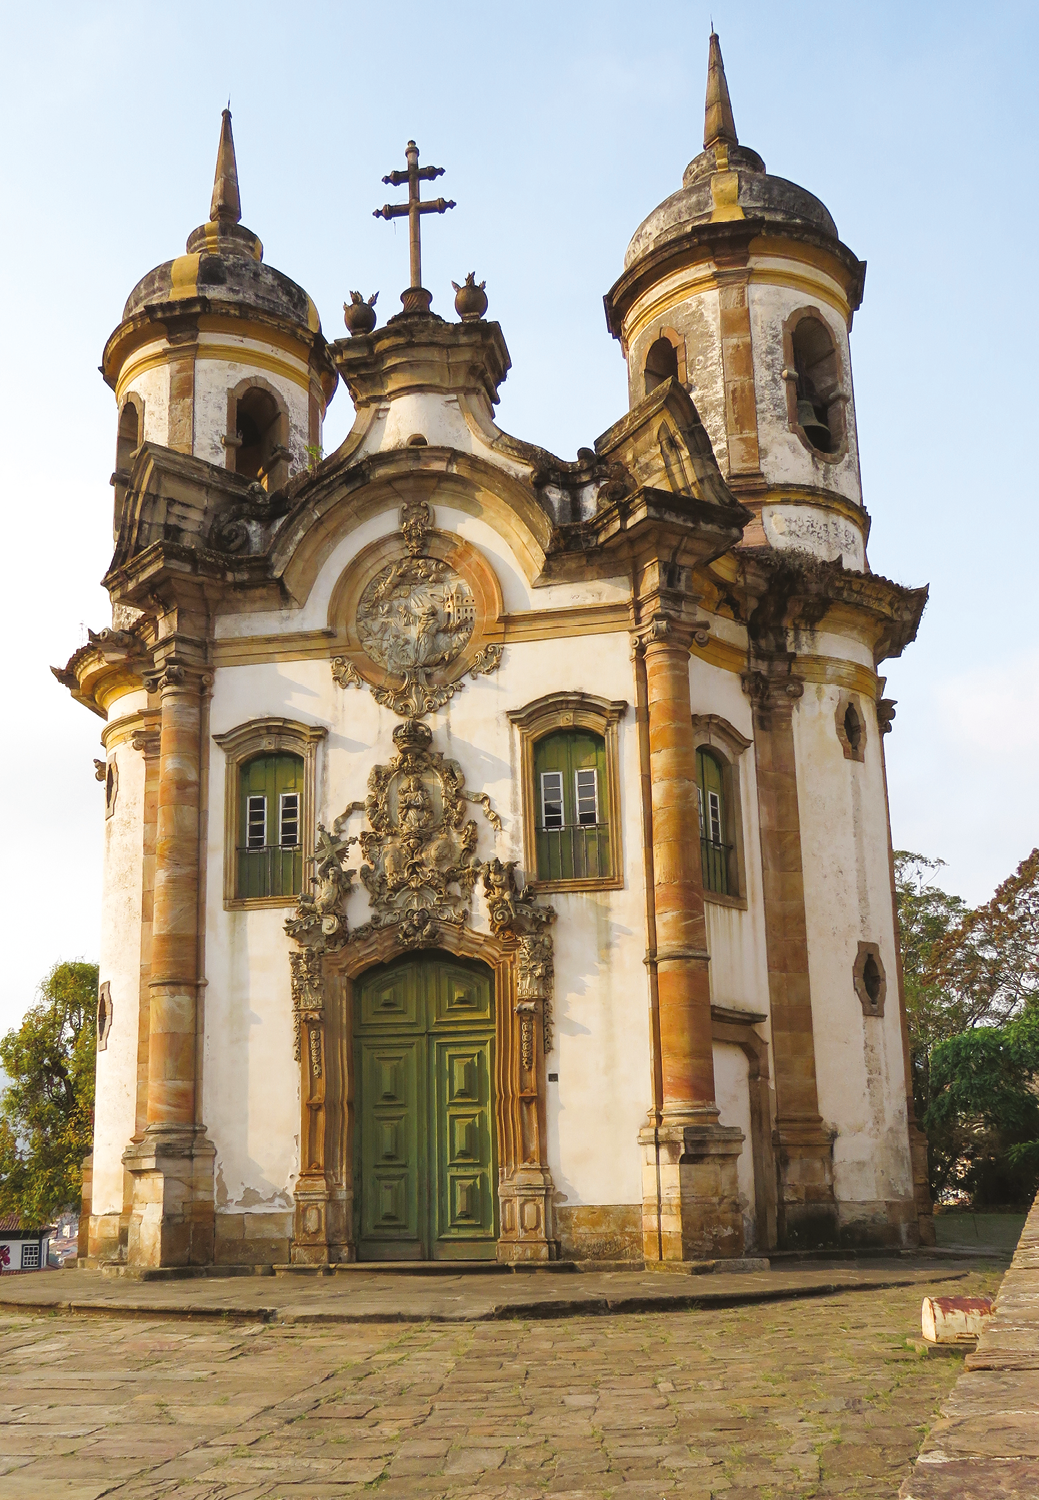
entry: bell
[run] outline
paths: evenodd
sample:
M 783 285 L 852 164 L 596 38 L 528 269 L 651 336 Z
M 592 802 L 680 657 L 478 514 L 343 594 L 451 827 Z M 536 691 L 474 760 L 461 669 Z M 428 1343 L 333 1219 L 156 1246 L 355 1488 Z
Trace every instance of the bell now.
M 817 448 L 828 452 L 831 445 L 831 433 L 829 428 L 819 416 L 810 400 L 802 398 L 797 401 L 797 420 L 809 441 Z

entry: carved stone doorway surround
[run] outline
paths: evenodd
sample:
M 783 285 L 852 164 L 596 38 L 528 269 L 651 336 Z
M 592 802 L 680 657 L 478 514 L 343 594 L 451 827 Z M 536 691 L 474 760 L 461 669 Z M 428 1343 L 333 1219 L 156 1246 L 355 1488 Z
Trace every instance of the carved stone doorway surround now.
M 301 1162 L 296 1188 L 292 1261 L 298 1264 L 322 1264 L 355 1260 L 353 1145 L 355 1097 L 352 1024 L 355 981 L 370 968 L 400 958 L 401 948 L 393 929 L 383 927 L 323 956 L 320 992 L 312 1005 L 301 1006 Z M 495 1116 L 499 1172 L 500 1233 L 496 1258 L 503 1263 L 548 1261 L 557 1258 L 551 1220 L 552 1181 L 546 1159 L 544 1015 L 538 1016 L 538 1006 L 519 997 L 521 941 L 511 933 L 500 936 L 445 924 L 437 935 L 436 948 L 454 956 L 483 961 L 493 972 L 495 999 Z

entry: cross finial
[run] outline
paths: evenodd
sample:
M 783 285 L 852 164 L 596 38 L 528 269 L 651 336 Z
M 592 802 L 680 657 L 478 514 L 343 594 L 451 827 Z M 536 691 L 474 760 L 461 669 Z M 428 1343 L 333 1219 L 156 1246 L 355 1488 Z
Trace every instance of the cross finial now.
M 423 202 L 420 198 L 419 182 L 423 180 L 433 180 L 444 173 L 444 168 L 429 166 L 419 168 L 419 149 L 413 140 L 408 142 L 406 150 L 407 171 L 394 171 L 382 178 L 383 182 L 392 185 L 408 184 L 409 195 L 407 204 L 387 205 L 374 211 L 373 216 L 387 219 L 408 216 L 409 225 L 411 284 L 401 297 L 405 312 L 429 313 L 432 296 L 421 284 L 420 216 L 425 213 L 443 213 L 456 206 L 453 201 L 440 198 Z

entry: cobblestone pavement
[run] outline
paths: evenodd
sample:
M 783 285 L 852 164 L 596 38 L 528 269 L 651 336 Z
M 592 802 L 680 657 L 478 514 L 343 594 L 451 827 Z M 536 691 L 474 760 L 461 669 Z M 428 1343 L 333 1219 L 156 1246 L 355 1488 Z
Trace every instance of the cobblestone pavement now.
M 919 1332 L 920 1286 L 906 1286 L 755 1306 L 469 1324 L 246 1324 L 14 1313 L 0 1316 L 0 1500 L 117 1496 L 124 1500 L 318 1500 L 370 1490 L 382 1500 L 521 1500 L 547 1493 L 559 1500 L 787 1500 L 834 1496 L 893 1500 L 938 1406 L 962 1368 L 962 1357 L 910 1347 Z M 999 1270 L 974 1268 L 946 1290 L 994 1294 Z M 929 1290 L 941 1293 L 944 1268 L 937 1265 Z

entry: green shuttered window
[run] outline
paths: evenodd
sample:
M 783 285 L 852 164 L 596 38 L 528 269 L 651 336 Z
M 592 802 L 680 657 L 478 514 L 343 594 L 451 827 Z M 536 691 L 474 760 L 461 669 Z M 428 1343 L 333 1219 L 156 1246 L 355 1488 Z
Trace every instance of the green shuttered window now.
M 302 758 L 291 753 L 257 755 L 239 767 L 239 841 L 236 853 L 237 861 L 236 897 L 248 899 L 291 896 L 302 889 L 303 860 L 300 839 L 300 820 L 304 770 Z
M 723 768 L 720 762 L 708 749 L 698 749 L 696 754 L 703 886 L 706 891 L 722 894 L 730 894 L 729 861 L 732 846 L 726 839 L 728 822 Z
M 539 740 L 534 748 L 537 872 L 538 880 L 562 880 L 610 877 L 610 837 L 607 811 L 605 742 L 601 736 L 582 730 L 556 732 Z

